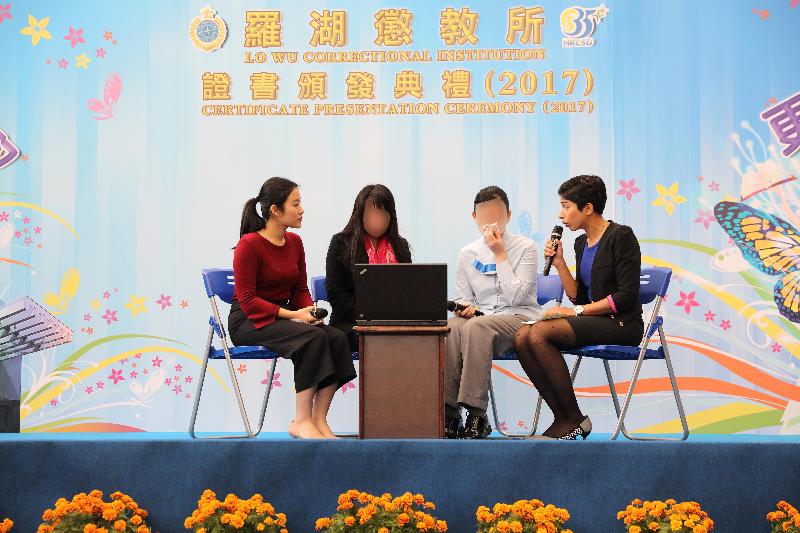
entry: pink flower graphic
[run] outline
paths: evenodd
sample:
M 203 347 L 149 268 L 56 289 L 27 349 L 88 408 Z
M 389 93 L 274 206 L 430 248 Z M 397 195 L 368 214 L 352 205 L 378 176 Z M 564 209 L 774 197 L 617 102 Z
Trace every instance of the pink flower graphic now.
M 711 312 L 709 309 L 704 315 L 705 319 L 705 321 L 709 321 L 713 322 L 715 319 L 716 314 Z
M 66 69 L 69 63 L 65 58 L 61 58 L 58 62 L 58 67 L 62 69 Z
M 694 221 L 695 223 L 699 223 L 703 225 L 705 229 L 708 229 L 710 224 L 714 220 L 714 216 L 710 210 L 706 211 L 702 210 L 698 210 L 698 217 Z
M 77 44 L 81 43 L 85 43 L 83 36 L 82 38 L 83 29 L 79 29 L 75 30 L 71 25 L 69 28 L 69 34 L 64 37 L 65 40 L 69 40 L 73 49 Z
M 780 352 L 782 348 L 780 344 L 777 342 L 773 342 L 771 345 L 771 349 L 773 353 L 775 353 Z
M 732 327 L 730 321 L 731 320 L 722 320 L 720 324 L 720 327 L 725 331 L 726 331 Z
M 135 370 L 134 370 L 129 373 L 129 376 L 133 379 L 137 378 L 138 374 L 139 373 Z
M 102 317 L 107 323 L 109 325 L 113 322 L 114 322 L 118 321 L 117 316 L 117 311 L 114 311 L 107 309 L 105 313 Z
M 122 374 L 122 370 L 120 370 L 112 369 L 111 374 L 108 378 L 108 379 L 113 381 L 115 386 L 119 381 L 125 380 L 124 376 Z
M 674 304 L 679 307 L 683 307 L 686 313 L 689 314 L 692 307 L 696 307 L 700 304 L 694 300 L 695 294 L 695 290 L 687 294 L 680 290 L 680 299 Z
M 8 221 L 9 217 L 9 213 L 8 213 L 4 211 L 2 212 L 0 212 L 0 222 L 4 221 Z
M 635 180 L 631 179 L 630 181 L 626 183 L 625 180 L 620 180 L 620 188 L 617 192 L 617 194 L 625 197 L 629 202 L 632 198 L 633 194 L 639 193 L 641 191 L 635 185 Z
M 10 20 L 12 19 L 12 14 L 11 16 L 10 10 L 11 4 L 9 3 L 10 4 L 0 5 L 0 24 L 6 18 Z
M 719 190 L 720 184 L 715 181 L 711 180 L 713 181 L 708 185 L 710 190 L 713 192 L 718 192 Z
M 94 389 L 90 386 L 89 386 L 85 388 L 85 392 L 88 394 L 92 394 L 93 390 Z
M 96 50 L 96 57 L 100 58 L 104 58 L 106 54 L 106 52 L 102 47 Z
M 155 359 L 152 359 L 152 366 L 155 367 L 161 367 L 162 360 L 157 356 L 156 355 Z
M 341 390 L 343 394 L 347 392 L 348 389 L 354 389 L 355 391 L 355 385 L 351 382 L 346 382 L 341 388 Z
M 276 372 L 273 376 L 272 385 L 274 387 L 281 387 L 282 385 L 280 381 L 279 382 L 280 375 L 281 374 Z M 268 377 L 265 377 L 260 383 L 265 385 L 268 384 Z
M 166 296 L 162 294 L 161 295 L 160 299 L 156 301 L 156 304 L 161 306 L 162 310 L 162 311 L 167 307 L 171 307 L 172 305 L 171 300 L 170 302 L 171 296 Z

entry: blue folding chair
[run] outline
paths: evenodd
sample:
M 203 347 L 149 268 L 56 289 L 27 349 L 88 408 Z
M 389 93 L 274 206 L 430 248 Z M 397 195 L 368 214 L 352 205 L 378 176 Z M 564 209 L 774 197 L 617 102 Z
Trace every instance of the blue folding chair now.
M 540 273 L 537 277 L 537 302 L 542 306 L 554 300 L 560 307 L 563 297 L 563 287 L 559 275 L 545 276 Z M 489 388 L 489 394 L 495 426 L 498 432 L 505 437 L 524 437 L 533 435 L 538 424 L 538 420 L 542 402 L 541 394 L 538 397 L 537 404 L 531 431 L 527 433 L 512 433 L 501 428 L 491 379 L 490 377 Z M 493 355 L 493 360 L 504 361 L 518 361 L 518 355 L 513 351 L 502 354 L 497 354 Z
M 325 284 L 326 276 L 316 276 L 311 278 L 311 285 L 310 289 L 313 302 L 323 301 L 327 301 L 327 290 Z
M 583 357 L 602 358 L 618 422 L 609 440 L 615 440 L 621 432 L 630 440 L 684 441 L 689 437 L 689 430 L 663 328 L 663 318 L 658 314 L 661 304 L 669 286 L 672 270 L 668 268 L 647 268 L 641 270 L 640 285 L 640 300 L 643 305 L 653 302 L 653 307 L 644 329 L 644 334 L 639 346 L 602 345 L 581 347 L 567 352 L 577 356 L 571 375 L 573 384 Z M 643 361 L 652 359 L 661 359 L 665 361 L 683 431 L 681 438 L 636 436 L 629 433 L 625 427 L 624 419 L 628 411 Z M 609 365 L 609 360 L 636 361 L 630 384 L 621 408 Z M 656 348 L 649 348 L 650 339 L 657 331 L 660 345 Z
M 279 355 L 262 346 L 229 346 L 227 336 L 221 319 L 216 300 L 217 298 L 230 305 L 234 290 L 234 278 L 232 269 L 203 269 L 202 274 L 206 292 L 210 302 L 212 313 L 209 319 L 209 333 L 191 416 L 189 432 L 192 438 L 201 439 L 212 439 L 256 437 L 262 430 L 276 366 Z M 246 433 L 244 434 L 198 437 L 195 432 L 195 425 L 203 386 L 209 359 L 217 360 L 222 359 L 226 360 L 234 391 Z M 257 430 L 253 432 L 233 365 L 233 359 L 260 360 L 272 360 L 271 364 Z M 214 335 L 220 337 L 221 349 L 213 347 Z

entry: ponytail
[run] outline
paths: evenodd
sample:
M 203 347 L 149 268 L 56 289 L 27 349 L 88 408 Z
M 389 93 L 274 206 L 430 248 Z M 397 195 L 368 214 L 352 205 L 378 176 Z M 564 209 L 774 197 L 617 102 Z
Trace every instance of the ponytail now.
M 248 233 L 258 231 L 264 228 L 266 223 L 265 219 L 260 216 L 257 211 L 256 206 L 258 202 L 258 197 L 249 200 L 245 203 L 242 214 L 240 228 L 240 237 Z

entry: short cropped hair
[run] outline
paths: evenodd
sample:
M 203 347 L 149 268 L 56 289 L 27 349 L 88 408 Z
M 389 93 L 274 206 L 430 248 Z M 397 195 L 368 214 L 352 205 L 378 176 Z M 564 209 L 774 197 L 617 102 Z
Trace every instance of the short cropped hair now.
M 505 205 L 510 212 L 510 209 L 508 197 L 505 191 L 499 187 L 494 185 L 492 186 L 488 186 L 480 190 L 477 194 L 474 200 L 473 212 L 475 211 L 475 207 L 480 203 L 486 202 L 495 199 L 500 199 Z
M 569 179 L 562 184 L 558 190 L 558 194 L 565 199 L 575 203 L 579 209 L 583 209 L 587 204 L 591 203 L 595 212 L 602 215 L 607 199 L 607 194 L 605 185 L 603 181 L 600 177 L 593 175 L 580 175 Z

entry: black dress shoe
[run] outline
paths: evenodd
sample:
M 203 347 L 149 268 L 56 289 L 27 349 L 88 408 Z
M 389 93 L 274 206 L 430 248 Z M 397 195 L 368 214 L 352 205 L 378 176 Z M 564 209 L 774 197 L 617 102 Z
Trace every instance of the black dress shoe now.
M 484 439 L 491 433 L 492 429 L 489 423 L 488 418 L 485 414 L 481 415 L 473 414 L 469 414 L 467 417 L 462 438 L 467 439 Z
M 447 439 L 459 439 L 464 429 L 461 417 L 450 416 L 446 416 L 445 418 L 444 437 Z
M 575 440 L 579 437 L 583 438 L 584 441 L 592 431 L 592 423 L 589 417 L 586 415 L 579 425 L 565 435 L 559 437 L 559 440 Z

